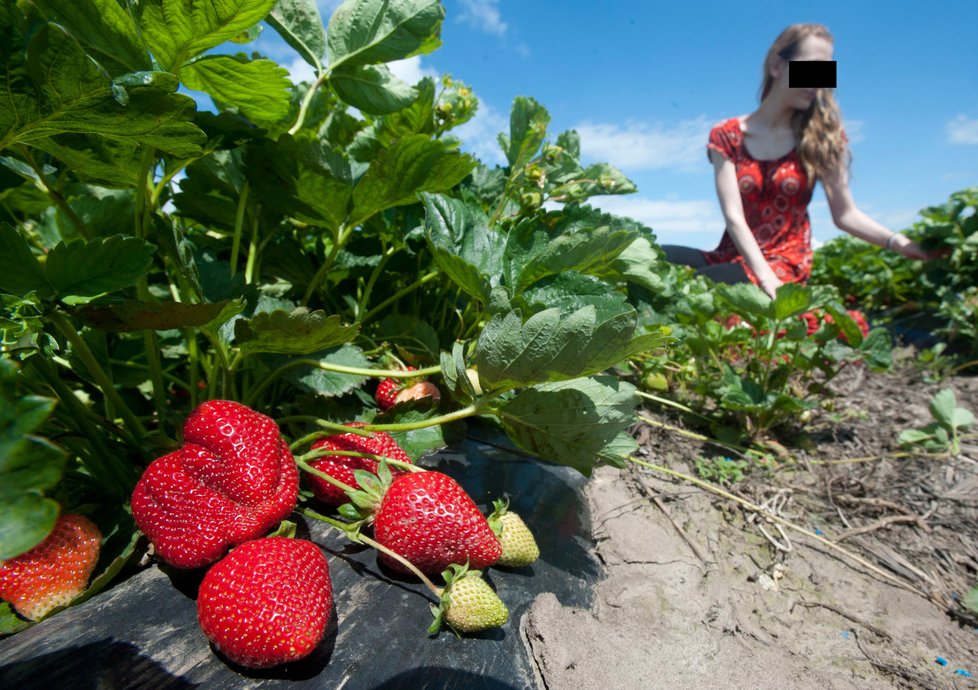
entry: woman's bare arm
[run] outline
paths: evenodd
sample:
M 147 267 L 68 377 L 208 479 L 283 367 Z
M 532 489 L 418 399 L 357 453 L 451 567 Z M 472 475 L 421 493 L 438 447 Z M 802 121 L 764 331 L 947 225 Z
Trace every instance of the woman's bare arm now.
M 756 240 L 747 224 L 736 176 L 736 168 L 733 162 L 726 158 L 718 151 L 711 149 L 709 153 L 715 170 L 715 180 L 717 193 L 727 229 L 736 248 L 744 258 L 746 263 L 757 277 L 760 286 L 773 300 L 776 290 L 782 283 L 765 259 Z
M 893 232 L 868 216 L 857 207 L 850 191 L 847 172 L 843 170 L 831 179 L 822 181 L 834 223 L 839 229 L 868 242 L 897 252 L 908 258 L 925 260 L 934 257 L 905 235 Z

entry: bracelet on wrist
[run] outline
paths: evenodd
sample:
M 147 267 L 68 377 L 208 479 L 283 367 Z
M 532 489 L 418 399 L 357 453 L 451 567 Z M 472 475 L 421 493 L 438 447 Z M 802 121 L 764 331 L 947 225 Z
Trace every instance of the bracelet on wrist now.
M 898 233 L 892 233 L 888 238 L 884 246 L 886 250 L 892 251 L 892 246 L 894 239 L 898 237 Z

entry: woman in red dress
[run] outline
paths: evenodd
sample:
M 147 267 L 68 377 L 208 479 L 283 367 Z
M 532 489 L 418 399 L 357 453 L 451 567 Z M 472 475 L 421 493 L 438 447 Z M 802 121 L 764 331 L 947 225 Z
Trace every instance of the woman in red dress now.
M 788 60 L 833 60 L 833 42 L 826 27 L 816 24 L 789 25 L 777 38 L 765 58 L 760 107 L 751 114 L 732 118 L 716 125 L 709 135 L 708 156 L 714 166 L 717 193 L 727 227 L 718 247 L 708 252 L 669 244 L 663 247 L 669 261 L 688 265 L 719 282 L 754 282 L 773 298 L 777 287 L 786 282 L 806 282 L 810 274 L 812 257 L 810 222 L 807 209 L 816 181 L 822 182 L 835 225 L 845 232 L 913 259 L 933 258 L 903 234 L 893 233 L 857 209 L 848 186 L 850 156 L 839 110 L 829 88 L 788 88 Z

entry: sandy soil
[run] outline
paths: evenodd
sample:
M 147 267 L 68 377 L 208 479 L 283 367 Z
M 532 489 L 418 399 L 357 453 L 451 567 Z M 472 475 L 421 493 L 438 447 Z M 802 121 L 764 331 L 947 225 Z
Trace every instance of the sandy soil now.
M 904 367 L 897 374 L 877 375 L 856 371 L 840 383 L 832 411 L 814 421 L 811 451 L 799 452 L 773 472 L 754 472 L 731 490 L 756 503 L 767 502 L 777 514 L 808 530 L 815 530 L 885 572 L 889 578 L 789 528 L 783 535 L 775 525 L 725 499 L 648 469 L 600 469 L 584 489 L 591 509 L 596 552 L 606 571 L 589 610 L 563 607 L 552 594 L 537 597 L 520 628 L 535 663 L 539 687 L 554 690 L 630 688 L 978 688 L 978 658 L 978 623 L 956 600 L 978 580 L 978 446 L 966 444 L 956 457 L 939 458 L 899 455 L 895 440 L 900 430 L 928 422 L 927 401 L 940 388 L 953 384 L 960 403 L 978 412 L 978 379 L 961 377 L 940 384 L 928 383 L 918 368 Z M 696 455 L 717 452 L 657 426 L 637 429 L 645 460 L 691 474 Z M 678 421 L 650 411 L 651 416 L 674 424 Z M 861 458 L 861 462 L 818 463 Z

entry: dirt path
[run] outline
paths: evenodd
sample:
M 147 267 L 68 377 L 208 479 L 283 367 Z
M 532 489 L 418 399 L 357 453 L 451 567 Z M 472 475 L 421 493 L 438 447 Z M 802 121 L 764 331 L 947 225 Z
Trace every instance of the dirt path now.
M 838 465 L 811 465 L 748 479 L 733 490 L 758 502 L 778 496 L 782 516 L 836 540 L 847 530 L 884 525 L 845 539 L 842 544 L 933 599 L 900 587 L 814 541 L 790 532 L 787 540 L 770 523 L 765 526 L 771 540 L 734 504 L 651 471 L 601 469 L 586 486 L 597 553 L 606 570 L 589 610 L 561 607 L 554 596 L 539 596 L 522 623 L 522 633 L 536 664 L 539 687 L 557 690 L 612 688 L 970 688 L 978 683 L 962 673 L 978 674 L 978 631 L 973 622 L 947 615 L 955 597 L 978 579 L 978 537 L 974 511 L 978 508 L 978 447 L 966 446 L 957 458 L 902 458 Z M 906 372 L 848 382 L 852 389 L 839 398 L 833 423 L 800 462 L 893 453 L 898 431 L 928 417 L 925 402 L 942 385 L 908 380 L 917 374 Z M 702 448 L 660 430 L 647 433 L 646 459 L 686 472 Z M 978 410 L 978 379 L 955 380 L 959 402 Z

